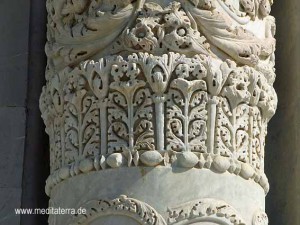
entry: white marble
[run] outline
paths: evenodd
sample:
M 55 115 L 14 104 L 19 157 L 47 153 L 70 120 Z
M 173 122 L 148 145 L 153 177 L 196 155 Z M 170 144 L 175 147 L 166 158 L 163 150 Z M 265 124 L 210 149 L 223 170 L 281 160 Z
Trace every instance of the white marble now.
M 55 206 L 72 207 L 85 206 L 91 210 L 86 217 L 54 216 L 49 219 L 49 224 L 148 224 L 255 225 L 263 225 L 268 223 L 264 208 L 264 195 L 268 192 L 269 184 L 264 172 L 264 146 L 268 122 L 275 112 L 277 105 L 277 97 L 273 87 L 274 78 L 275 22 L 269 14 L 272 1 L 266 0 L 239 1 L 227 0 L 153 1 L 95 1 L 76 0 L 70 1 L 47 0 L 47 7 L 49 15 L 47 52 L 48 64 L 46 72 L 47 83 L 40 98 L 40 106 L 50 142 L 51 174 L 47 180 L 46 191 Z

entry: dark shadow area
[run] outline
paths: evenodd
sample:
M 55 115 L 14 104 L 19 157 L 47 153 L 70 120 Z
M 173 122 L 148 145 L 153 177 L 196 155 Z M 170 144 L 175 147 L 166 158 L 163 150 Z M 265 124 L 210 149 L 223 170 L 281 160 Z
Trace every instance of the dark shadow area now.
M 266 200 L 266 210 L 269 216 L 270 225 L 300 225 L 300 128 L 300 65 L 300 41 L 299 34 L 300 36 L 299 0 L 288 0 L 280 1 L 274 1 L 272 14 L 276 17 L 277 25 L 277 33 L 276 70 L 277 78 L 274 86 L 278 95 L 279 102 L 277 112 L 270 122 L 268 129 L 268 133 L 266 147 L 265 170 L 269 180 L 271 188 Z
M 30 0 L 30 7 L 29 57 L 28 68 L 28 86 L 26 106 L 27 112 L 26 135 L 26 139 L 24 159 L 24 164 L 22 188 L 22 208 L 29 208 L 33 209 L 38 208 L 42 208 L 46 209 L 48 206 L 48 198 L 45 193 L 45 181 L 49 174 L 49 162 L 48 137 L 45 132 L 45 128 L 41 116 L 39 108 L 39 97 L 42 91 L 42 87 L 45 83 L 45 77 L 46 57 L 44 52 L 44 48 L 46 40 L 46 23 L 47 19 L 46 6 L 46 1 L 36 0 Z M 21 225 L 47 225 L 48 215 L 23 215 L 21 218 Z

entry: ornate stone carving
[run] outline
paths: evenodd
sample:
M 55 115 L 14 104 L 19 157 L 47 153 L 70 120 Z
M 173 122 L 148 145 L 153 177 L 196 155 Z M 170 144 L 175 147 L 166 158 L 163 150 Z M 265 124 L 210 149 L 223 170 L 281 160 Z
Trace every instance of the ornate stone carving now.
M 180 224 L 199 224 L 207 222 L 211 222 L 215 224 L 238 225 L 246 225 L 245 221 L 242 218 L 239 214 L 233 207 L 226 203 L 222 201 L 214 199 L 202 199 L 183 204 L 174 208 L 168 209 L 169 213 L 168 224 L 175 224 L 173 225 Z
M 92 200 L 80 206 L 80 208 L 86 209 L 86 213 L 74 215 L 70 220 L 68 224 L 72 225 L 89 224 L 94 221 L 101 222 L 101 218 L 115 216 L 122 216 L 131 218 L 139 224 L 166 225 L 186 224 L 190 224 L 210 222 L 215 224 L 242 225 L 246 225 L 246 223 L 235 209 L 231 206 L 223 201 L 214 199 L 203 199 L 185 203 L 168 209 L 169 216 L 167 222 L 163 218 L 155 209 L 145 203 L 123 195 L 111 201 L 105 200 Z M 268 219 L 264 211 L 258 210 L 253 219 L 253 225 L 268 224 Z M 51 218 L 55 218 L 52 215 Z
M 93 171 L 108 170 L 118 172 L 117 167 L 146 167 L 207 170 L 220 174 L 232 174 L 258 183 L 267 194 L 269 187 L 268 181 L 264 173 L 264 148 L 268 122 L 274 114 L 277 106 L 277 97 L 273 87 L 274 78 L 275 22 L 273 17 L 269 15 L 273 0 L 180 0 L 176 1 L 140 0 L 109 1 L 105 0 L 47 0 L 48 20 L 48 27 L 46 51 L 48 58 L 46 73 L 47 82 L 40 99 L 40 106 L 50 140 L 50 153 L 51 173 L 46 184 L 46 192 L 50 195 L 56 185 L 72 177 Z
M 212 66 L 210 57 L 199 55 L 192 58 L 176 53 L 171 53 L 158 56 L 144 53 L 134 54 L 125 59 L 119 56 L 104 58 L 98 61 L 86 61 L 73 69 L 68 68 L 55 75 L 44 90 L 41 100 L 41 107 L 50 137 L 53 141 L 50 148 L 52 171 L 58 170 L 58 174 L 63 173 L 68 177 L 83 172 L 109 167 L 148 165 L 169 164 L 187 167 L 211 168 L 212 162 L 215 169 L 223 172 L 228 171 L 238 174 L 247 179 L 252 178 L 260 183 L 263 172 L 264 144 L 266 124 L 275 111 L 277 99 L 272 87 L 260 72 L 247 66 L 238 67 L 231 61 L 225 62 L 217 67 Z M 267 190 L 266 179 L 261 184 Z M 145 159 L 140 162 L 140 156 Z
M 145 203 L 132 198 L 127 198 L 129 197 L 123 195 L 116 199 L 110 201 L 104 200 L 94 200 L 90 201 L 80 207 L 87 209 L 86 214 L 82 214 L 76 215 L 72 219 L 68 224 L 73 225 L 85 224 L 89 224 L 93 221 L 98 220 L 101 222 L 101 217 L 112 216 L 121 215 L 119 216 L 129 217 L 136 221 L 138 224 L 157 225 L 166 225 L 166 223 L 161 215 L 156 212 L 152 207 Z
M 252 223 L 252 225 L 268 225 L 269 223 L 267 214 L 262 210 L 260 208 L 254 215 Z
M 233 59 L 240 63 L 267 70 L 272 74 L 273 56 L 275 45 L 274 35 L 275 27 L 273 18 L 269 16 L 271 0 L 264 0 L 240 1 L 240 6 L 233 0 L 207 0 L 175 1 L 164 7 L 154 2 L 146 2 L 142 0 L 134 1 L 130 0 L 112 3 L 104 1 L 87 1 L 83 0 L 73 1 L 65 1 L 47 0 L 47 8 L 49 13 L 48 40 L 46 51 L 50 61 L 49 65 L 53 68 L 61 69 L 67 65 L 73 65 L 85 59 L 122 51 L 137 52 L 143 51 L 156 54 L 160 54 L 172 51 L 189 55 L 202 54 L 214 56 L 222 54 L 219 50 L 210 51 L 210 46 L 222 50 Z M 258 17 L 262 17 L 265 27 L 260 30 L 251 29 L 250 24 Z

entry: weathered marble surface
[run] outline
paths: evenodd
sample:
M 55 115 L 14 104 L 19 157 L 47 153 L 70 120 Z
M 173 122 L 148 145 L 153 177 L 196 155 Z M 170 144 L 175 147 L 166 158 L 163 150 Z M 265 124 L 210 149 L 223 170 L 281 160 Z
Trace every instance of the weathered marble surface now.
M 239 222 L 237 221 L 231 224 L 250 224 L 254 213 L 259 209 L 264 207 L 264 191 L 254 182 L 245 180 L 237 176 L 233 176 L 229 173 L 219 174 L 206 170 L 175 168 L 159 166 L 155 168 L 147 167 L 142 167 L 120 168 L 116 171 L 112 170 L 103 170 L 100 176 L 98 172 L 91 172 L 83 176 L 77 176 L 57 185 L 52 192 L 52 204 L 58 206 L 69 207 L 74 206 L 87 208 L 86 204 L 91 200 L 112 200 L 119 197 L 120 193 L 140 201 L 141 200 L 154 208 L 158 215 L 162 215 L 166 222 L 169 220 L 174 222 L 168 224 L 177 224 L 174 220 L 183 221 L 188 219 L 186 218 L 178 219 L 175 212 L 179 213 L 183 209 L 188 211 L 183 213 L 189 216 L 192 211 L 192 206 L 202 201 L 206 207 L 212 206 L 217 203 L 221 204 L 218 210 L 214 209 L 197 211 L 195 207 L 194 217 L 191 213 L 191 218 L 208 220 L 220 217 L 220 220 L 228 223 L 228 219 L 224 217 L 222 213 L 233 213 L 231 219 L 242 220 Z M 60 224 L 70 219 L 74 222 L 78 221 L 81 217 L 72 219 L 68 216 L 59 216 L 54 219 Z M 162 222 L 160 223 L 149 223 L 152 224 L 166 224 Z M 97 217 L 97 213 L 93 213 L 93 217 Z M 234 209 L 228 209 L 229 206 Z M 214 214 L 218 212 L 218 216 Z
M 133 224 L 132 219 L 138 224 L 244 224 L 260 225 L 269 223 L 264 211 L 264 193 L 268 193 L 269 185 L 264 172 L 264 147 L 267 124 L 275 112 L 277 104 L 277 97 L 272 85 L 274 81 L 275 20 L 269 15 L 272 1 L 266 0 L 238 1 L 226 0 L 154 1 L 122 1 L 48 0 L 48 42 L 46 48 L 48 63 L 46 74 L 47 83 L 40 98 L 40 106 L 50 140 L 51 173 L 46 185 L 46 190 L 55 206 L 77 207 L 91 203 L 91 216 L 68 218 L 68 216 L 50 217 L 49 224 L 112 224 L 118 221 L 123 224 Z

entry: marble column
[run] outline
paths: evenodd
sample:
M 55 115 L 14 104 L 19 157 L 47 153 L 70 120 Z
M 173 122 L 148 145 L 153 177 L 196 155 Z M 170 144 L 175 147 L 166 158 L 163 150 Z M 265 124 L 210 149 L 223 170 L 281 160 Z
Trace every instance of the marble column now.
M 87 213 L 72 215 L 50 215 L 49 225 L 104 225 L 126 224 L 179 225 L 188 224 L 211 225 L 268 225 L 268 217 L 264 211 L 266 195 L 269 189 L 268 180 L 264 172 L 264 148 L 268 122 L 275 112 L 278 99 L 273 88 L 274 79 L 275 21 L 269 14 L 273 0 L 151 0 L 48 0 L 48 41 L 46 47 L 48 62 L 46 73 L 47 82 L 40 99 L 40 107 L 50 141 L 51 174 L 46 182 L 46 191 L 50 198 L 50 207 L 86 209 Z

